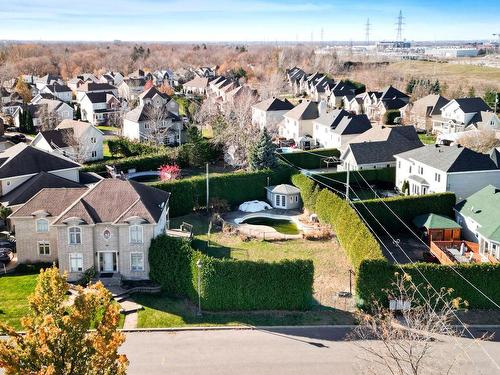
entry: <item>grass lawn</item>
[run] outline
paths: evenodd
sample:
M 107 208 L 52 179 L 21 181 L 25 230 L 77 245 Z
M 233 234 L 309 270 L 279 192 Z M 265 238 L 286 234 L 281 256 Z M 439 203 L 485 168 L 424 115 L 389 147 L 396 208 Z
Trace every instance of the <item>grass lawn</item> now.
M 33 293 L 37 282 L 38 273 L 23 275 L 12 275 L 0 277 L 0 321 L 13 327 L 17 330 L 22 329 L 20 322 L 21 318 L 29 313 L 28 296 Z M 124 319 L 124 315 L 120 313 L 119 328 L 123 328 Z
M 98 129 L 104 132 L 114 132 L 119 133 L 120 129 L 116 127 L 112 126 L 98 125 L 100 126 L 97 126 Z
M 418 136 L 422 143 L 427 144 L 435 144 L 436 140 L 436 136 L 435 135 L 419 134 L 418 135 Z
M 353 320 L 350 313 L 331 308 L 319 307 L 309 311 L 270 311 L 248 312 L 230 312 L 212 313 L 204 312 L 201 317 L 196 316 L 197 306 L 187 300 L 173 298 L 163 295 L 138 294 L 134 296 L 134 300 L 144 306 L 144 310 L 139 311 L 138 328 L 167 327 L 200 326 L 241 325 L 267 326 L 288 325 L 315 325 L 338 324 L 351 324 Z
M 20 275 L 4 276 L 0 277 L 0 321 L 14 327 L 16 329 L 21 329 L 20 318 L 27 314 L 29 310 L 27 298 L 34 290 L 38 274 L 32 274 L 28 275 Z
M 334 297 L 340 291 L 349 290 L 349 275 L 350 263 L 345 253 L 336 240 L 322 241 L 310 241 L 303 239 L 271 242 L 258 240 L 244 242 L 237 236 L 230 236 L 219 232 L 210 234 L 210 247 L 207 248 L 207 240 L 208 218 L 201 215 L 193 214 L 171 219 L 171 228 L 178 228 L 183 221 L 194 225 L 194 233 L 193 246 L 198 249 L 212 256 L 256 261 L 260 260 L 270 262 L 286 259 L 313 259 L 315 271 L 314 280 L 314 297 L 319 306 L 336 307 L 336 301 Z

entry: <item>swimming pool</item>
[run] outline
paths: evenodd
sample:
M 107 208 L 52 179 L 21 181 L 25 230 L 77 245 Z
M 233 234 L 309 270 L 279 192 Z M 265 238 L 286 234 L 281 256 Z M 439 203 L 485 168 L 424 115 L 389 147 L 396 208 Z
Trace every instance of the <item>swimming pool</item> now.
M 278 232 L 284 234 L 288 234 L 292 235 L 299 234 L 300 232 L 296 224 L 292 221 L 288 219 L 280 219 L 265 217 L 254 216 L 249 218 L 244 219 L 241 223 L 244 223 L 254 225 L 260 225 L 272 227 L 274 229 Z

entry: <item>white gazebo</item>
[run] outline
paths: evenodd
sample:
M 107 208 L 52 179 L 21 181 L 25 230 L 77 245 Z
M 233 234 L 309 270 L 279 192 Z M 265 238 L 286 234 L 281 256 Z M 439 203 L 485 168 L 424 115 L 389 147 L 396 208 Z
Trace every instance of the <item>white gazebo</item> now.
M 270 186 L 266 187 L 267 193 L 267 198 L 273 208 L 288 209 L 296 209 L 300 207 L 300 190 L 294 186 L 286 184 L 279 184 L 281 185 Z

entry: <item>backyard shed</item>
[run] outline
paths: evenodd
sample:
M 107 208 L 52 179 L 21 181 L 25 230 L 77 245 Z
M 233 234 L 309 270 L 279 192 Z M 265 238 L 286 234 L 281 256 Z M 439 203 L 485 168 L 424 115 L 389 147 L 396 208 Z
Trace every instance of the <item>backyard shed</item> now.
M 429 241 L 447 241 L 460 240 L 461 236 L 461 226 L 453 220 L 445 216 L 430 213 L 417 216 L 413 219 L 413 223 L 417 228 L 425 230 L 428 237 Z
M 279 184 L 281 185 L 270 186 L 266 187 L 267 193 L 267 198 L 273 208 L 290 209 L 296 209 L 300 207 L 300 190 L 294 186 L 287 184 Z

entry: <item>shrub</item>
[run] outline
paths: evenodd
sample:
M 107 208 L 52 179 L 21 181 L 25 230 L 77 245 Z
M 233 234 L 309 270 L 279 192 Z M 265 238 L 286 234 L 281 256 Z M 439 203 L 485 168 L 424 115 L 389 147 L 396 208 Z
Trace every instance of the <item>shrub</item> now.
M 149 252 L 150 278 L 161 285 L 163 290 L 168 294 L 179 296 L 186 296 L 196 302 L 198 297 L 198 272 L 200 272 L 202 307 L 208 310 L 218 311 L 229 310 L 267 310 L 271 309 L 292 310 L 304 310 L 311 306 L 312 300 L 314 267 L 311 260 L 289 260 L 272 263 L 245 261 L 213 258 L 193 250 L 187 241 L 180 239 L 164 236 L 160 236 L 152 241 Z M 200 258 L 202 262 L 201 272 L 196 263 Z
M 317 155 L 322 155 L 326 157 L 334 156 L 335 157 L 340 157 L 340 151 L 336 149 L 318 149 L 311 152 L 306 151 L 298 152 L 285 153 L 279 154 L 279 157 L 287 161 L 297 167 L 306 169 L 310 169 L 325 168 L 326 164 L 323 162 L 323 158 Z
M 269 182 L 270 185 L 285 183 L 289 182 L 292 169 L 285 167 L 281 167 L 276 169 L 251 172 L 237 172 L 211 176 L 209 180 L 209 193 L 211 198 L 225 199 L 230 206 L 234 206 L 248 200 L 252 200 L 257 199 L 262 200 L 266 200 L 266 193 L 265 188 Z M 189 178 L 173 181 L 153 183 L 152 186 L 162 189 L 171 193 L 171 197 L 169 202 L 170 210 L 170 215 L 173 217 L 188 214 L 198 207 L 205 207 L 206 203 L 206 178 L 202 175 Z
M 165 147 L 157 146 L 146 143 L 142 143 L 137 141 L 132 141 L 128 139 L 123 137 L 108 140 L 108 145 L 110 152 L 113 156 L 120 156 L 127 157 L 153 153 L 154 154 L 158 153 L 165 152 Z
M 456 202 L 455 193 L 446 193 L 431 194 L 416 196 L 399 196 L 387 198 L 382 198 L 366 200 L 361 202 L 354 202 L 356 208 L 374 230 L 378 230 L 382 229 L 373 217 L 368 211 L 370 211 L 385 228 L 389 228 L 392 233 L 406 229 L 405 227 L 387 207 L 387 206 L 409 226 L 412 226 L 412 219 L 420 214 L 433 213 L 446 216 L 453 217 L 453 208 Z
M 388 110 L 384 113 L 383 118 L 383 123 L 386 125 L 394 125 L 396 124 L 395 120 L 397 119 L 395 118 L 401 117 L 401 112 L 398 110 Z
M 151 154 L 135 156 L 109 161 L 102 161 L 85 165 L 82 169 L 83 171 L 101 173 L 106 172 L 106 165 L 113 165 L 120 171 L 126 171 L 129 169 L 135 169 L 138 171 L 144 171 L 157 170 L 161 165 L 174 163 L 176 160 L 176 156 L 175 152 L 166 152 L 168 153 L 156 154 Z

